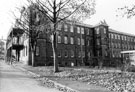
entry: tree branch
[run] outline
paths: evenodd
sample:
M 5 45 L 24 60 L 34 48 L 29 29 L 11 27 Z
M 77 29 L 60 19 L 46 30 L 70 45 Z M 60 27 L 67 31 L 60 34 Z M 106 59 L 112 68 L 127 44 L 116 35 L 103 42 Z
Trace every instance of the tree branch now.
M 50 21 L 53 21 L 53 18 L 50 14 L 46 13 L 45 9 L 41 6 L 39 6 L 43 9 L 40 9 L 38 8 L 39 11 L 46 16 L 47 16 L 47 19 L 48 17 Z
M 53 6 L 50 2 L 49 0 L 47 0 L 47 1 L 51 7 L 52 9 L 53 7 Z
M 65 17 L 61 19 L 60 17 L 60 20 L 56 23 L 62 22 L 60 21 L 64 20 L 69 17 L 77 11 L 86 1 L 86 0 L 80 4 L 74 11 Z
M 56 11 L 57 13 L 60 12 L 60 11 L 65 5 L 71 1 L 72 0 L 69 0 L 66 2 L 65 3 L 63 6 L 59 7 L 60 8 Z M 59 4 L 62 5 L 62 4 L 63 3 Z
M 38 1 L 39 5 L 45 8 L 46 8 L 46 10 L 50 11 L 52 13 L 54 12 L 51 10 L 44 4 L 39 0 Z

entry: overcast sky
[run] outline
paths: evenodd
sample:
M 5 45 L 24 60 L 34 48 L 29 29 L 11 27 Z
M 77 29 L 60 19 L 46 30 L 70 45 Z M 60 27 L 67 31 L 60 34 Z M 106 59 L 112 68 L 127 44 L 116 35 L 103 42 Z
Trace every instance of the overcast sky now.
M 135 0 L 96 0 L 96 14 L 91 17 L 91 19 L 87 20 L 87 23 L 92 25 L 96 24 L 102 20 L 106 20 L 107 24 L 108 22 L 109 27 L 118 31 L 134 34 L 135 36 L 135 17 L 134 17 L 130 19 L 129 19 L 118 17 L 115 16 L 119 13 L 115 11 L 118 9 L 116 8 L 123 7 L 125 5 L 131 5 L 135 4 Z M 4 39 L 6 39 L 7 35 L 8 32 L 11 27 L 11 26 L 14 21 L 14 17 L 12 13 L 14 11 L 15 13 L 16 7 L 22 6 L 24 0 L 0 0 L 0 39 L 3 36 Z

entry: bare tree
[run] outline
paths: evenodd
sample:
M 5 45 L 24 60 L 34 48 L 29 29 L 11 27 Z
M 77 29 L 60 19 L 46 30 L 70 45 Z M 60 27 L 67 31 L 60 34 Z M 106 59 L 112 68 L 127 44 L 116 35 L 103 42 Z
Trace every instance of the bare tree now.
M 34 1 L 30 0 L 31 5 L 36 3 L 38 6 L 35 8 L 39 11 L 50 20 L 49 26 L 50 24 L 52 29 L 47 32 L 51 35 L 52 39 L 51 43 L 52 43 L 53 54 L 54 62 L 54 72 L 58 72 L 59 71 L 58 67 L 57 52 L 57 36 L 59 32 L 59 30 L 57 30 L 58 25 L 63 22 L 69 20 L 73 20 L 79 22 L 79 21 L 84 19 L 89 18 L 95 13 L 95 1 L 93 0 L 36 0 L 36 2 L 32 2 Z
M 21 17 L 18 19 L 17 20 L 17 26 L 21 26 L 24 30 L 27 35 L 31 38 L 30 43 L 31 43 L 30 47 L 31 45 L 32 57 L 32 64 L 34 67 L 34 56 L 35 48 L 37 40 L 38 35 L 41 31 L 45 31 L 49 34 L 52 39 L 51 41 L 52 45 L 54 62 L 54 72 L 58 72 L 59 71 L 58 67 L 57 52 L 57 36 L 59 32 L 57 29 L 60 23 L 62 23 L 66 21 L 72 21 L 79 22 L 84 19 L 89 18 L 95 13 L 95 0 L 35 0 L 37 1 L 32 0 L 28 0 L 28 1 L 30 5 L 27 10 L 23 7 L 20 12 L 21 13 Z M 39 21 L 43 21 L 37 25 L 37 22 L 35 23 L 36 19 L 39 23 Z M 47 28 L 47 32 L 46 30 Z M 36 18 L 35 17 L 36 15 Z M 46 21 L 47 20 L 49 21 Z
M 41 26 L 39 22 L 41 20 L 37 19 L 36 14 L 37 14 L 39 13 L 36 8 L 38 6 L 35 4 L 32 5 L 27 6 L 29 5 L 27 5 L 25 8 L 24 6 L 20 8 L 18 8 L 18 9 L 20 13 L 20 17 L 18 19 L 16 16 L 16 22 L 15 27 L 19 27 L 19 28 L 23 29 L 24 33 L 29 39 L 30 42 L 28 43 L 30 44 L 31 56 L 32 66 L 35 66 L 35 58 L 34 60 L 35 56 L 37 42 L 39 35 L 39 33 L 42 31 L 38 28 L 42 28 L 39 26 Z

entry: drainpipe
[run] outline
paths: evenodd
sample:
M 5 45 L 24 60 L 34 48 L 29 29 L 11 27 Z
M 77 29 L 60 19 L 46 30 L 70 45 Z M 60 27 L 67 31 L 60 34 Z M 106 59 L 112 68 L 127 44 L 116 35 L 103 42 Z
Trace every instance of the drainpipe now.
M 11 38 L 11 55 L 10 62 L 12 66 L 12 61 L 13 63 L 12 58 L 13 60 L 12 56 L 13 43 L 13 31 L 12 29 Z
M 80 27 L 80 29 L 81 33 L 80 31 L 81 35 L 81 45 L 80 43 L 81 47 L 81 56 L 82 66 L 84 64 L 83 57 L 83 52 L 82 39 L 82 31 Z

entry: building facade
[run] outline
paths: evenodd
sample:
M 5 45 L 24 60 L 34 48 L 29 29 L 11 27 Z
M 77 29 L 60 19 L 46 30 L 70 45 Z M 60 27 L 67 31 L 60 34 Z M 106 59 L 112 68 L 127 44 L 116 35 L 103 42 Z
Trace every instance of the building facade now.
M 129 50 L 135 50 L 135 35 L 128 34 L 116 31 L 112 29 L 109 29 L 109 26 L 104 22 L 102 22 L 94 26 L 77 23 L 71 24 L 73 23 L 67 22 L 63 22 L 65 23 L 60 24 L 59 28 L 57 29 L 59 33 L 58 32 L 57 40 L 58 38 L 57 45 L 57 53 L 58 61 L 60 66 L 75 66 L 86 65 L 94 67 L 97 66 L 101 65 L 106 66 L 112 66 L 117 67 L 121 65 L 123 61 L 123 59 L 127 57 L 125 56 L 121 56 L 120 51 Z M 51 42 L 51 39 L 49 35 L 43 31 L 39 34 L 37 41 L 36 49 L 35 54 L 35 64 L 38 65 L 53 65 L 53 54 Z M 11 56 L 11 48 L 14 48 L 16 53 L 20 54 L 16 54 L 17 58 L 25 64 L 31 65 L 31 56 L 30 43 L 30 39 L 25 33 L 21 33 L 18 37 L 16 41 L 16 43 L 21 43 L 21 45 L 18 44 L 18 46 L 16 50 L 13 46 L 13 45 L 14 44 L 10 45 L 11 43 L 15 38 L 11 38 L 11 33 L 15 30 L 12 30 L 9 35 L 7 39 L 11 39 L 7 42 L 7 51 L 10 54 L 6 56 Z M 32 20 L 38 20 L 38 24 L 39 22 L 39 16 L 35 14 L 35 15 Z M 46 22 L 42 20 L 41 19 L 40 23 Z M 14 37 L 17 36 L 16 33 Z
M 119 61 L 124 61 L 122 60 L 127 58 L 127 56 L 123 56 L 119 53 L 122 51 L 135 50 L 135 35 L 130 34 L 116 31 L 112 29 L 110 29 L 109 32 L 109 45 L 110 51 L 111 65 L 118 66 L 122 63 Z

